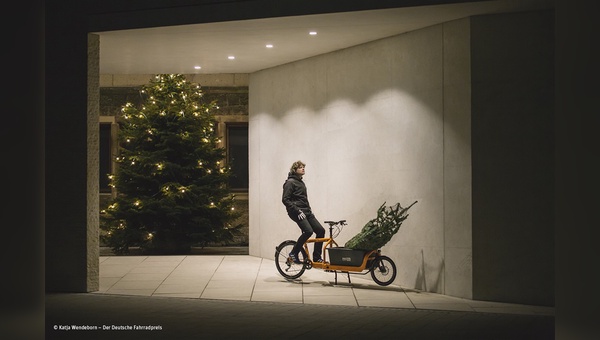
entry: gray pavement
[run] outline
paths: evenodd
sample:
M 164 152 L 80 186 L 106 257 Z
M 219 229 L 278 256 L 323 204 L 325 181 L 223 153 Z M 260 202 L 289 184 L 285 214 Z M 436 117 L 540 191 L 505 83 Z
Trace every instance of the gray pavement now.
M 287 281 L 276 272 L 274 261 L 247 255 L 213 255 L 166 256 L 100 256 L 100 291 L 84 294 L 46 294 L 46 339 L 191 339 L 213 337 L 221 339 L 297 339 L 308 337 L 339 339 L 363 339 L 368 338 L 399 339 L 554 339 L 554 308 L 470 300 L 414 290 L 394 285 L 380 287 L 366 276 L 352 276 L 350 283 L 342 274 L 334 282 L 334 274 L 314 269 L 307 271 L 299 280 Z
M 240 301 L 96 294 L 49 294 L 46 298 L 46 339 L 260 339 L 481 339 L 554 339 L 554 316 L 392 308 Z M 155 330 L 132 329 L 136 326 L 155 326 Z M 96 328 L 96 330 L 75 330 L 73 326 Z

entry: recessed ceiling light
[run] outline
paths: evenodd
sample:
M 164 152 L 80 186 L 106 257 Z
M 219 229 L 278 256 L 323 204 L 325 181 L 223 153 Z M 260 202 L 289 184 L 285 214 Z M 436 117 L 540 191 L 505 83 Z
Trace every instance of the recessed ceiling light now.
M 312 31 L 308 33 L 311 35 L 317 35 L 317 32 L 316 31 Z
M 228 56 L 229 61 L 230 60 L 234 60 L 235 58 L 235 56 Z
M 273 45 L 272 44 L 268 44 L 267 43 L 266 48 L 273 48 Z
M 198 69 L 197 70 L 201 69 L 201 66 L 194 66 L 194 69 Z

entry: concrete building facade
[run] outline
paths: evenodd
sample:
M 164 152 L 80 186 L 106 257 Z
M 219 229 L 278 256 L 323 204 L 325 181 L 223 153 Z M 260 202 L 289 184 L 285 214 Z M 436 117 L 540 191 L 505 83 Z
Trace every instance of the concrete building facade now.
M 347 219 L 351 224 L 340 237 L 340 243 L 354 235 L 374 214 L 382 203 L 407 205 L 418 200 L 405 224 L 383 251 L 395 260 L 400 270 L 395 283 L 408 287 L 472 299 L 547 305 L 554 305 L 553 182 L 553 11 L 545 11 L 466 18 L 249 74 L 250 186 L 249 193 L 250 255 L 271 258 L 277 242 L 297 236 L 297 229 L 286 216 L 281 202 L 281 187 L 290 164 L 300 158 L 308 164 L 306 179 L 312 204 L 320 219 Z M 49 31 L 50 43 L 55 44 L 45 60 L 70 59 L 65 67 L 48 70 L 47 104 L 51 109 L 46 120 L 46 291 L 92 292 L 98 289 L 98 186 L 97 141 L 99 74 L 97 69 L 100 46 L 96 36 L 87 33 L 88 18 L 81 14 L 68 25 Z M 76 51 L 71 57 L 58 51 Z M 68 27 L 84 27 L 71 33 Z M 72 74 L 64 80 L 61 74 Z
M 287 216 L 281 202 L 281 187 L 292 162 L 300 158 L 307 163 L 307 183 L 311 203 L 319 219 L 347 219 L 350 224 L 337 239 L 342 245 L 375 216 L 377 209 L 382 203 L 408 205 L 418 200 L 400 230 L 382 250 L 396 261 L 400 272 L 395 282 L 406 287 L 467 298 L 551 305 L 553 296 L 552 192 L 552 127 L 543 122 L 553 115 L 552 36 L 552 13 L 535 12 L 465 18 L 262 71 L 250 75 L 250 246 L 250 255 L 273 258 L 275 246 L 283 239 L 296 239 L 297 229 Z

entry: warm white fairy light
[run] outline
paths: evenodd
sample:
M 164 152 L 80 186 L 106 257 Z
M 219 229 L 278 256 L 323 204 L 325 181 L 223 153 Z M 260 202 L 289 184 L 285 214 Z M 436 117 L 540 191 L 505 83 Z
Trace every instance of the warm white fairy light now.
M 193 90 L 185 93 L 192 85 L 183 80 L 179 81 L 182 75 L 171 75 L 157 76 L 153 89 L 147 88 L 143 97 L 147 98 L 145 106 L 140 109 L 141 105 L 129 103 L 122 108 L 121 118 L 127 119 L 128 129 L 123 131 L 136 131 L 124 134 L 122 141 L 129 143 L 126 147 L 130 149 L 130 144 L 143 143 L 148 146 L 146 140 L 152 139 L 156 140 L 161 131 L 158 127 L 154 127 L 153 122 L 146 119 L 154 118 L 150 114 L 156 115 L 156 122 L 164 123 L 165 118 L 157 116 L 168 116 L 176 120 L 186 114 L 194 121 L 189 123 L 201 125 L 193 132 L 180 132 L 176 134 L 178 141 L 182 142 L 186 138 L 203 147 L 216 147 L 224 141 L 218 135 L 217 125 L 211 122 L 214 109 L 219 107 L 213 103 L 209 104 L 204 104 L 198 99 L 204 95 L 200 90 L 201 86 L 197 84 L 192 84 L 198 91 Z M 132 154 L 121 157 L 115 157 L 119 163 L 128 166 L 129 161 L 134 167 L 150 167 L 150 176 L 158 177 L 166 171 L 166 161 L 156 159 L 148 164 L 146 158 L 132 149 Z M 162 184 L 156 196 L 171 199 L 189 197 L 195 197 L 192 186 L 183 186 L 172 182 Z M 216 176 L 228 171 L 226 161 L 207 160 L 206 167 L 203 160 L 197 159 L 196 175 L 211 177 L 214 170 Z M 138 214 L 151 207 L 150 201 L 134 197 L 126 206 L 116 208 L 111 206 L 101 211 L 111 217 L 120 208 L 137 211 Z M 230 210 L 232 212 L 237 208 L 232 206 L 231 201 L 217 197 L 208 198 L 210 208 Z M 140 234 L 149 243 L 161 235 L 153 231 L 147 229 Z M 114 236 L 120 233 L 114 223 L 110 228 Z M 120 228 L 138 228 L 138 225 L 121 224 Z M 115 180 L 109 175 L 110 183 L 120 183 L 120 177 L 116 176 L 119 181 Z M 117 219 L 115 222 L 126 222 L 125 219 Z M 150 95 L 155 92 L 158 97 Z M 175 81 L 169 81 L 169 77 Z

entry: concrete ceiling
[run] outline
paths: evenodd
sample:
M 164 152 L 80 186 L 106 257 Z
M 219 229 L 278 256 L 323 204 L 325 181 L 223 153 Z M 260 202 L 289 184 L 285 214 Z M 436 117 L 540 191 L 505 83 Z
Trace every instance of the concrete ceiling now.
M 96 32 L 100 37 L 100 74 L 146 74 L 169 73 L 202 74 L 237 73 L 250 73 L 360 44 L 453 20 L 475 15 L 553 8 L 555 1 L 541 0 L 520 0 L 516 1 L 500 0 L 429 6 L 422 6 L 377 10 L 225 22 L 101 32 Z M 316 31 L 318 35 L 309 35 L 309 31 Z M 272 44 L 274 48 L 266 48 L 266 44 Z M 235 55 L 233 61 L 227 58 Z M 202 66 L 198 71 L 194 66 Z

